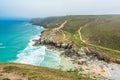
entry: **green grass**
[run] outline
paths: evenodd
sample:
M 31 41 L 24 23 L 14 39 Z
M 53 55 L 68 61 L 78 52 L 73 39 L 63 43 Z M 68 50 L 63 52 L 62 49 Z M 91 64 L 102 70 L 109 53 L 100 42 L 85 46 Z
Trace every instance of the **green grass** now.
M 117 50 L 120 50 L 120 43 L 119 45 L 120 41 L 120 16 L 118 17 L 113 17 L 107 18 L 101 17 L 99 18 L 95 21 L 90 24 L 86 27 L 82 29 L 83 40 L 84 39 L 86 40 L 89 41 L 89 43 L 95 44 L 109 48 Z
M 62 28 L 63 30 L 71 33 L 71 34 L 75 34 L 75 33 L 80 27 L 81 26 L 86 25 L 84 24 L 88 21 L 86 19 L 82 20 L 83 19 L 76 19 L 78 20 L 74 19 L 70 19 L 72 20 L 68 20 L 68 23 L 64 25 L 66 26 Z
M 1 79 L 4 80 L 11 80 L 8 78 L 3 78 L 5 79 Z
M 112 57 L 119 58 L 120 58 L 120 53 L 119 53 L 112 51 L 104 49 L 96 48 L 96 49 L 102 53 L 104 52 L 105 53 Z
M 87 46 L 87 45 L 83 43 L 80 40 L 79 42 L 78 34 L 76 33 L 80 27 L 84 27 L 81 31 L 83 40 L 85 40 L 89 43 L 96 45 L 102 46 L 103 47 L 110 48 L 116 50 L 120 50 L 120 15 L 78 15 L 74 16 L 70 16 L 54 17 L 54 18 L 52 17 L 46 18 L 40 21 L 43 23 L 48 23 L 45 25 L 49 24 L 49 29 L 51 29 L 58 26 L 66 20 L 68 21 L 68 23 L 64 25 L 65 26 L 61 29 L 67 32 L 66 37 L 67 35 L 68 39 L 74 42 L 76 46 L 80 47 L 83 46 Z M 120 53 L 117 53 L 109 51 L 107 52 L 111 52 L 107 54 L 111 54 L 111 56 L 119 58 L 117 57 L 119 56 L 120 58 Z M 89 24 L 86 26 L 84 25 Z M 105 51 L 106 53 L 106 50 Z
M 75 34 L 67 33 L 66 34 L 67 40 L 68 38 L 70 42 L 71 40 L 77 47 L 81 47 L 80 43 L 81 45 L 81 42 L 79 36 L 80 35 L 76 32 Z
M 82 77 L 82 76 L 75 72 L 70 73 L 72 72 L 67 72 L 55 69 L 52 69 L 44 67 L 40 67 L 29 65 L 20 64 L 12 63 L 0 63 L 0 71 L 3 71 L 1 72 L 0 73 L 15 73 L 20 75 L 27 76 L 32 80 L 94 80 L 92 79 L 88 76 L 86 76 Z M 8 78 L 4 79 L 7 80 L 7 79 Z

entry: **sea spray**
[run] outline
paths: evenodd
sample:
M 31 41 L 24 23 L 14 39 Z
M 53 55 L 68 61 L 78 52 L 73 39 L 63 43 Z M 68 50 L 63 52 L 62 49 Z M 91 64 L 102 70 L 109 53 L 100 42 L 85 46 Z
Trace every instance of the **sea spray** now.
M 20 51 L 21 52 L 17 55 L 17 59 L 13 62 L 19 63 L 30 64 L 40 66 L 42 66 L 54 68 L 58 68 L 60 63 L 60 52 L 59 51 L 51 50 L 48 49 L 44 46 L 34 46 L 32 45 L 36 42 L 32 41 L 40 38 L 37 34 L 33 39 L 31 39 L 27 46 L 24 50 Z M 38 30 L 42 29 L 38 26 L 36 26 L 36 29 Z
M 40 66 L 43 66 L 55 68 L 55 67 L 59 66 L 60 60 L 60 52 L 58 51 L 50 50 L 48 49 L 44 46 L 33 46 L 34 42 L 35 41 L 31 41 L 34 39 L 38 39 L 41 37 L 39 36 L 43 30 L 45 30 L 44 28 L 40 26 L 32 25 L 28 22 L 26 21 L 16 21 L 6 20 L 8 21 L 3 20 L 5 21 L 0 21 L 0 48 L 1 46 L 0 51 L 0 62 L 13 62 L 29 64 Z
M 52 50 L 47 49 L 45 46 L 33 46 L 34 42 L 35 41 L 30 40 L 30 41 L 27 47 L 22 51 L 21 52 L 21 53 L 17 55 L 17 58 L 14 62 L 20 63 L 29 64 L 40 66 L 44 66 L 48 67 L 57 68 L 59 66 L 60 62 L 60 52 Z M 37 39 L 40 37 L 37 36 L 33 39 Z
M 44 29 L 44 28 L 40 26 L 32 25 L 28 22 L 27 21 L 23 21 L 19 20 L 21 21 L 16 20 L 18 21 L 13 20 L 15 21 L 8 20 L 6 21 L 5 19 L 4 21 L 0 21 L 0 62 L 9 62 L 17 59 L 17 55 L 23 51 L 27 46 L 30 40 L 31 39 L 35 37 L 35 35 L 37 35 L 41 33 Z

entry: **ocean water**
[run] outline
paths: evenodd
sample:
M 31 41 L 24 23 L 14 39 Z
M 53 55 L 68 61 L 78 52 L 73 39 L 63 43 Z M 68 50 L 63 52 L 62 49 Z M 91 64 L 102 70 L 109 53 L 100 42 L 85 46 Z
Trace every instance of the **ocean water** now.
M 60 62 L 60 52 L 47 49 L 45 46 L 38 46 L 40 47 L 31 46 L 35 43 L 31 40 L 36 39 L 38 39 L 40 34 L 44 29 L 42 26 L 31 25 L 31 24 L 27 22 L 29 21 L 19 20 L 0 20 L 0 62 L 12 62 L 19 63 L 30 64 L 39 66 L 43 66 L 55 68 L 59 66 Z

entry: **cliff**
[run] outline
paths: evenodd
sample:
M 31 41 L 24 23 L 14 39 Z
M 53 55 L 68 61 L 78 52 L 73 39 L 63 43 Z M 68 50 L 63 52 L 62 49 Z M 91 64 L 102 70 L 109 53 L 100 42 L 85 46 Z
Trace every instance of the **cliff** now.
M 88 46 L 82 47 L 77 47 L 73 42 L 66 38 L 64 38 L 63 34 L 58 32 L 59 31 L 53 31 L 55 30 L 47 31 L 47 30 L 41 33 L 43 34 L 41 35 L 39 40 L 34 40 L 35 42 L 34 46 L 45 45 L 49 47 L 49 48 L 56 49 L 56 48 L 60 50 L 64 50 L 65 51 L 65 55 L 72 58 L 73 57 L 77 57 L 77 58 L 81 57 L 82 53 L 82 52 L 89 56 L 90 55 L 91 55 L 98 58 L 99 60 L 103 60 L 107 62 L 112 62 L 119 63 L 120 65 L 120 59 L 112 57 L 103 52 L 101 52 L 97 50 L 93 47 L 90 46 L 86 47 Z
M 44 45 L 54 48 L 56 48 L 60 50 L 64 50 L 65 51 L 65 55 L 71 57 L 77 57 L 77 58 L 81 57 L 82 53 L 80 52 L 83 52 L 87 54 L 88 55 L 93 55 L 91 56 L 96 57 L 100 60 L 103 60 L 107 62 L 111 62 L 120 63 L 120 58 L 117 58 L 111 55 L 109 51 L 107 53 L 104 49 L 103 51 L 97 49 L 98 47 L 93 46 L 85 44 L 84 42 L 79 39 L 79 34 L 77 32 L 79 29 L 81 24 L 82 26 L 87 24 L 88 26 L 88 22 L 90 24 L 94 22 L 95 20 L 96 22 L 96 16 L 89 17 L 87 16 L 67 16 L 63 17 L 47 18 L 46 18 L 42 20 L 41 18 L 40 24 L 38 20 L 39 25 L 43 25 L 43 22 L 44 24 L 44 26 L 48 28 L 43 32 L 42 31 L 42 35 L 41 35 L 39 40 L 35 40 L 36 43 L 34 44 L 35 46 Z M 84 22 L 78 23 L 79 22 L 82 21 Z M 120 53 L 116 53 L 114 55 L 118 54 Z M 66 23 L 64 22 L 67 21 Z M 79 19 L 80 17 L 80 21 Z M 48 22 L 47 20 L 48 18 Z M 45 21 L 45 24 L 44 22 Z M 77 24 L 76 22 L 77 21 Z

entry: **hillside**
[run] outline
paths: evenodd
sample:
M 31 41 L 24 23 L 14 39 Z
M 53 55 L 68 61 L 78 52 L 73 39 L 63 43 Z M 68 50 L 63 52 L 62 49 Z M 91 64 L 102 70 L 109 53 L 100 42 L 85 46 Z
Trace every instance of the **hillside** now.
M 38 25 L 44 25 L 42 26 L 47 27 L 47 29 L 44 33 L 43 35 L 45 36 L 47 36 L 43 38 L 45 38 L 48 36 L 48 38 L 52 36 L 45 35 L 46 34 L 50 34 L 52 32 L 52 34 L 55 33 L 54 39 L 52 40 L 57 41 L 60 43 L 69 42 L 71 41 L 77 48 L 88 47 L 94 48 L 94 50 L 99 51 L 101 53 L 105 53 L 105 56 L 109 56 L 114 58 L 110 58 L 114 60 L 113 62 L 116 62 L 115 58 L 116 58 L 120 59 L 120 26 L 120 16 L 118 15 L 80 15 L 82 16 L 76 15 L 78 16 L 68 16 L 56 17 L 52 17 L 41 19 L 35 19 L 31 20 L 32 23 Z M 53 32 L 52 31 L 59 26 L 63 23 L 64 23 L 65 19 L 67 22 L 62 28 L 58 30 Z M 82 40 L 80 38 L 79 29 L 81 34 Z M 59 40 L 61 41 L 58 41 Z
M 90 78 L 86 75 L 82 75 L 77 73 L 77 71 L 75 72 L 65 72 L 60 70 L 47 68 L 45 67 L 40 67 L 29 65 L 22 64 L 10 63 L 0 63 L 0 80 L 94 80 Z

